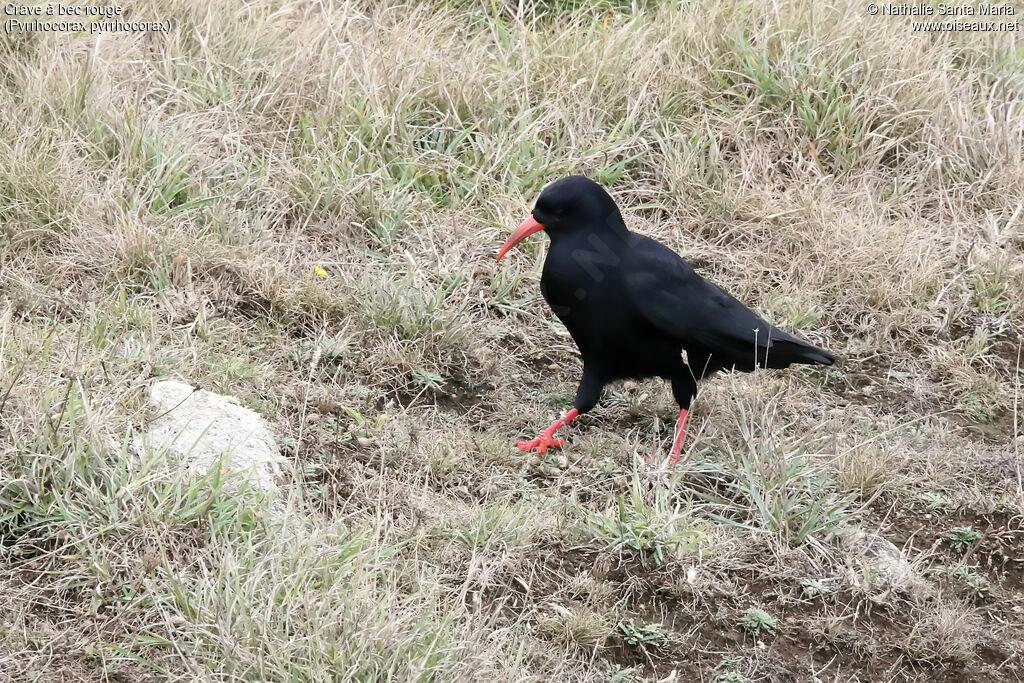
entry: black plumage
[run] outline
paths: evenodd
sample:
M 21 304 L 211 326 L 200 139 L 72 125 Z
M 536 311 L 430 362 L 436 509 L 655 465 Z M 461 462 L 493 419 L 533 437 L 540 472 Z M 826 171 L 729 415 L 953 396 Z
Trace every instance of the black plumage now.
M 719 370 L 732 369 L 748 372 L 760 367 L 783 368 L 795 363 L 832 365 L 835 356 L 775 327 L 719 287 L 703 278 L 673 250 L 650 238 L 628 230 L 612 197 L 598 184 L 582 176 L 571 176 L 552 183 L 540 195 L 531 216 L 504 245 L 499 258 L 524 237 L 543 228 L 551 240 L 540 283 L 543 296 L 575 340 L 583 359 L 583 373 L 572 412 L 532 441 L 519 443 L 523 449 L 562 446 L 562 440 L 551 438 L 555 430 L 571 419 L 594 408 L 605 385 L 618 379 L 660 377 L 671 382 L 673 394 L 681 410 L 672 456 L 677 455 L 683 441 L 688 410 L 697 388 L 697 381 Z

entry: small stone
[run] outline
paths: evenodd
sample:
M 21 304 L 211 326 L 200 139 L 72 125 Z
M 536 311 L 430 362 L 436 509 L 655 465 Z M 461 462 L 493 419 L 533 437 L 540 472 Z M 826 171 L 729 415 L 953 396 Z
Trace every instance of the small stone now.
M 228 486 L 237 486 L 238 479 L 247 479 L 252 487 L 270 493 L 277 493 L 277 481 L 287 460 L 281 456 L 278 443 L 264 420 L 255 412 L 238 404 L 237 399 L 198 389 L 179 381 L 157 381 L 150 388 L 149 406 L 152 417 L 139 446 L 148 451 L 164 451 L 174 460 L 198 476 L 204 476 L 220 462 Z

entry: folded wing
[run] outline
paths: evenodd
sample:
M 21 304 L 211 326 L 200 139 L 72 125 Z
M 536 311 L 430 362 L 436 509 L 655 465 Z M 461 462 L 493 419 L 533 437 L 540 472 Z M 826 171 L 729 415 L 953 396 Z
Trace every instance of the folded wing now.
M 677 339 L 686 350 L 698 349 L 711 353 L 711 366 L 751 370 L 755 367 L 783 368 L 793 363 L 832 364 L 835 359 L 832 355 L 777 328 L 716 285 L 702 278 L 675 252 L 652 240 L 641 238 L 630 251 L 627 266 L 624 270 L 627 294 L 642 318 L 659 333 Z

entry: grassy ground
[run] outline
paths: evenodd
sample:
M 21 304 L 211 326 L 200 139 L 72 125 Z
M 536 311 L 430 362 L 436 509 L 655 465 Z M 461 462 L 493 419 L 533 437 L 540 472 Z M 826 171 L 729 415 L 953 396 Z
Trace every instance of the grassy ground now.
M 7 680 L 186 680 L 987 681 L 1024 679 L 1024 519 L 1021 339 L 1024 329 L 1024 54 L 1015 33 L 913 33 L 905 17 L 869 16 L 860 2 L 603 2 L 582 11 L 568 1 L 412 3 L 279 0 L 225 2 L 127 2 L 130 18 L 173 21 L 170 34 L 0 34 L 0 671 Z M 513 438 L 533 435 L 571 403 L 580 366 L 573 344 L 538 295 L 544 240 L 534 237 L 498 266 L 493 255 L 545 183 L 569 173 L 584 173 L 609 186 L 634 229 L 661 239 L 770 320 L 842 355 L 837 367 L 721 377 L 704 384 L 694 408 L 688 463 L 666 471 L 637 457 L 669 445 L 675 407 L 661 382 L 615 387 L 592 414 L 567 430 L 567 450 L 537 459 L 511 448 Z M 276 514 L 258 494 L 184 479 L 158 455 L 134 452 L 132 434 L 145 425 L 146 384 L 167 376 L 236 396 L 272 421 L 295 468 Z

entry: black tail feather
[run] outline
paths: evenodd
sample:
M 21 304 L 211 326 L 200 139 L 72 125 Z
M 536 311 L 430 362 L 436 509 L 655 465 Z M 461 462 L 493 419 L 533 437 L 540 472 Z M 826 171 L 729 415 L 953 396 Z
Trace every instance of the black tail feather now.
M 773 339 L 770 348 L 766 350 L 765 359 L 765 367 L 772 368 L 785 368 L 794 363 L 805 364 L 832 365 L 836 360 L 835 356 L 825 350 L 803 341 L 786 335 L 790 338 L 780 339 Z

